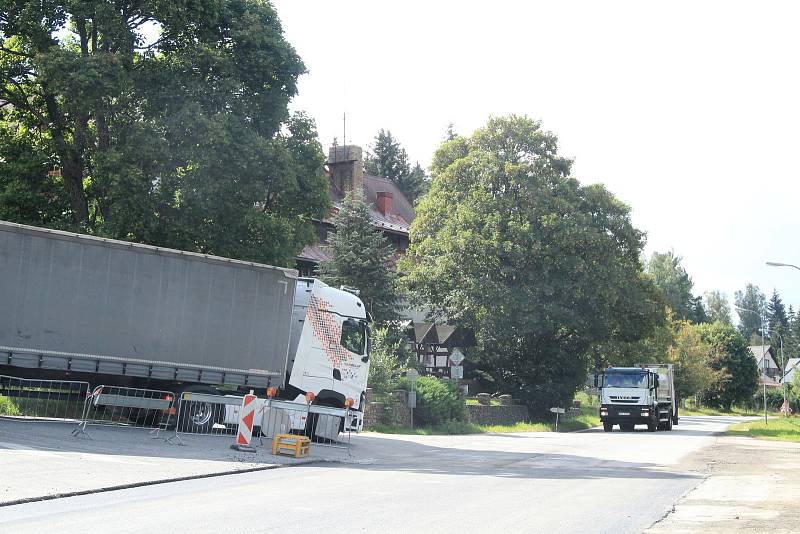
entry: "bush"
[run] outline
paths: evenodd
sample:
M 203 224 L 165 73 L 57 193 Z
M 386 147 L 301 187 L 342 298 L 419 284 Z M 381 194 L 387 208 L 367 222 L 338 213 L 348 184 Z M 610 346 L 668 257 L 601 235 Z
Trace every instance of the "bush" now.
M 466 408 L 465 403 L 456 384 L 438 379 L 430 376 L 423 376 L 416 381 L 417 401 L 417 407 L 414 411 L 415 424 L 423 426 L 433 426 L 455 421 L 466 421 Z
M 368 385 L 373 391 L 376 398 L 383 399 L 391 395 L 393 391 L 400 388 L 400 377 L 408 368 L 413 355 L 408 347 L 407 340 L 403 337 L 402 332 L 395 331 L 389 328 L 383 327 L 374 329 L 372 336 L 372 347 L 370 353 L 370 367 L 368 381 Z

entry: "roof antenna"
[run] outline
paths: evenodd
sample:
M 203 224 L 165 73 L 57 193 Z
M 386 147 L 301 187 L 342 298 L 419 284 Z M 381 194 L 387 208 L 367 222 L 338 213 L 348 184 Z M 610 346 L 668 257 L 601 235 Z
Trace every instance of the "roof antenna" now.
M 346 147 L 347 144 L 346 135 L 346 112 L 347 111 L 343 112 L 343 143 Z

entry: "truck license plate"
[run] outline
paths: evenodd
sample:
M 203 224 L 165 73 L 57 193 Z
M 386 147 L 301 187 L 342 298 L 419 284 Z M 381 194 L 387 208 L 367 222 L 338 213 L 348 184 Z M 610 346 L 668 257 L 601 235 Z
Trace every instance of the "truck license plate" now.
M 631 414 L 628 412 L 619 412 L 619 415 L 622 415 L 627 416 Z

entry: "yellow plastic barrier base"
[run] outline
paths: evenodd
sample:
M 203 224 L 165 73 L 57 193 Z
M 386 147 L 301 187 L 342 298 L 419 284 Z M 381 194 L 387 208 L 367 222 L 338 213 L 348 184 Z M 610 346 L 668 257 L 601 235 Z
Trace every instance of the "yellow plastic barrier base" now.
M 307 457 L 310 451 L 310 440 L 308 437 L 289 434 L 278 434 L 273 437 L 272 444 L 272 455 L 281 455 L 292 456 L 296 458 Z

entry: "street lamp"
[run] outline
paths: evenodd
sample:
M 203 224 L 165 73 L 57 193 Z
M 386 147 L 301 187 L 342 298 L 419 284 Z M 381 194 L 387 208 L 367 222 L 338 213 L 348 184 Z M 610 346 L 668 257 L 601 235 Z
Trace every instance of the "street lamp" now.
M 781 349 L 782 371 L 784 374 L 782 380 L 784 388 L 784 406 L 786 405 L 787 397 L 786 385 L 785 380 L 785 371 L 783 353 L 783 338 L 779 335 L 781 343 Z M 767 261 L 766 265 L 774 267 L 788 267 L 800 270 L 798 266 L 791 264 L 776 262 Z
M 765 426 L 767 426 L 767 411 L 766 388 L 766 377 L 767 375 L 766 370 L 767 366 L 766 357 L 766 344 L 765 346 L 763 337 L 766 330 L 764 322 L 764 318 L 762 314 L 754 310 L 733 306 L 737 310 L 744 311 L 756 314 L 758 315 L 762 326 L 762 355 L 763 375 L 762 379 L 763 387 L 764 418 L 765 422 Z
M 800 270 L 800 267 L 799 267 L 795 265 L 785 263 L 773 262 L 768 261 L 767 263 L 766 261 L 766 265 L 774 267 L 790 267 L 795 269 Z
M 784 395 L 783 404 L 784 408 L 787 404 L 787 385 L 785 382 L 785 364 L 783 348 L 783 338 L 781 333 L 775 333 L 779 337 L 780 343 L 781 367 L 781 371 L 782 375 L 781 382 L 783 382 L 783 393 Z M 769 336 L 773 335 L 770 331 Z

